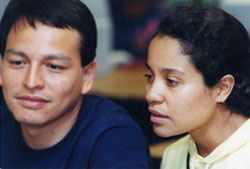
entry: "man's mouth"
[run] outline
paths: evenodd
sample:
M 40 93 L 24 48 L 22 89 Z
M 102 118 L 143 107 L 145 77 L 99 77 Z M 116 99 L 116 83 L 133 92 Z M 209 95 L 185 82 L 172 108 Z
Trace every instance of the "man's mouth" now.
M 45 98 L 40 96 L 35 96 L 23 95 L 18 97 L 17 98 L 19 102 L 24 108 L 33 109 L 38 109 L 42 108 L 45 104 L 49 102 L 50 101 Z

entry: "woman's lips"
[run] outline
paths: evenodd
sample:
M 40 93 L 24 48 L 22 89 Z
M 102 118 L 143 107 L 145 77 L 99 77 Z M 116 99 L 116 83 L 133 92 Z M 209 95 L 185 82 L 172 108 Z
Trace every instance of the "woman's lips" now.
M 21 105 L 25 108 L 32 109 L 41 109 L 45 104 L 49 102 L 48 100 L 42 97 L 36 96 L 22 96 L 18 97 L 18 100 Z
M 151 113 L 150 119 L 152 123 L 161 123 L 166 120 L 170 118 L 169 117 L 164 115 L 163 115 L 157 111 L 152 109 L 149 109 L 149 110 Z

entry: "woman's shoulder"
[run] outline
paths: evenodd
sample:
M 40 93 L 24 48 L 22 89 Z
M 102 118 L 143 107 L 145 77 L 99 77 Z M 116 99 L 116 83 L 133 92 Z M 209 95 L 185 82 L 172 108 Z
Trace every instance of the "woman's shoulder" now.
M 185 147 L 188 143 L 188 142 L 190 139 L 190 135 L 186 135 L 182 137 L 181 137 L 173 143 L 168 146 L 165 150 L 165 152 L 168 151 L 172 151 L 174 149 L 181 149 Z
M 188 142 L 190 138 L 190 136 L 188 135 L 186 135 L 175 142 L 165 149 L 162 160 L 161 169 L 166 169 L 170 168 L 177 167 L 180 169 L 186 165 L 186 161 L 188 152 Z

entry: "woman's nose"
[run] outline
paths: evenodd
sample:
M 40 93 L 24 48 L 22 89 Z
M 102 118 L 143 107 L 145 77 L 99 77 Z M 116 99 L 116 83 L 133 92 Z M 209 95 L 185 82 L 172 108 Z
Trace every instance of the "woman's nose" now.
M 164 94 L 161 84 L 157 83 L 159 82 L 154 82 L 150 84 L 147 84 L 146 87 L 146 99 L 149 104 L 152 104 L 159 103 L 163 102 L 164 98 L 164 97 L 163 93 Z

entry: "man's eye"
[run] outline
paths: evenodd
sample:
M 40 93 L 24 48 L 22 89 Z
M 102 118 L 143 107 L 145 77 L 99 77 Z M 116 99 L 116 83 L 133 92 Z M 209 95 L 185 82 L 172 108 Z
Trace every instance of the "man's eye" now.
M 63 67 L 58 65 L 50 64 L 49 63 L 48 67 L 53 70 L 63 70 L 65 68 Z
M 10 63 L 9 64 L 15 68 L 18 68 L 23 66 L 27 63 L 26 62 L 17 60 L 12 60 L 8 62 Z
M 18 65 L 26 64 L 22 61 L 10 61 L 10 64 L 20 66 Z

